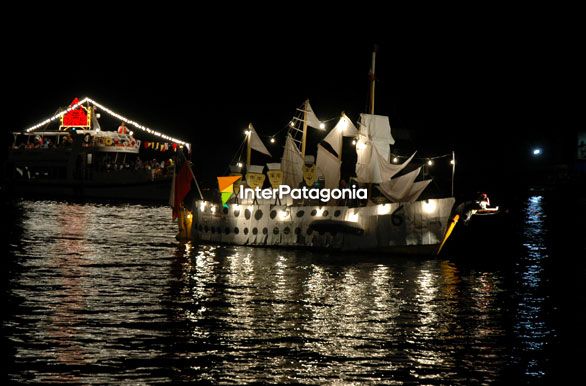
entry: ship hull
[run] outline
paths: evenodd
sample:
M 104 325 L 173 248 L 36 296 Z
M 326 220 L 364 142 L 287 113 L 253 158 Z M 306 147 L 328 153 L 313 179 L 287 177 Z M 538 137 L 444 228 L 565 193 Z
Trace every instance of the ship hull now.
M 392 254 L 410 254 L 429 255 L 434 254 L 443 238 L 454 203 L 454 198 L 445 198 L 405 203 L 397 203 L 354 208 L 345 206 L 287 206 L 263 204 L 259 205 L 233 205 L 223 208 L 206 201 L 195 201 L 193 209 L 193 216 L 188 226 L 192 242 L 199 243 L 227 244 L 266 247 L 290 247 L 323 250 L 378 252 Z

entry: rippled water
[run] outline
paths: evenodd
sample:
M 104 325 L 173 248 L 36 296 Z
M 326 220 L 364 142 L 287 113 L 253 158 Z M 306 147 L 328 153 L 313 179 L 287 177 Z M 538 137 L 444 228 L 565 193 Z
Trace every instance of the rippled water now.
M 552 288 L 552 250 L 549 241 L 545 197 L 530 197 L 520 210 L 519 248 L 510 248 L 488 260 L 477 260 L 473 253 L 464 257 L 433 259 L 327 254 L 301 251 L 222 246 L 184 246 L 173 239 L 176 231 L 168 208 L 133 205 L 110 205 L 22 201 L 10 207 L 15 221 L 10 231 L 4 283 L 3 341 L 7 378 L 13 382 L 138 383 L 210 381 L 214 383 L 277 382 L 325 383 L 487 383 L 511 379 L 531 383 L 551 379 L 556 368 L 554 356 L 560 343 L 559 297 Z M 584 294 L 576 294 L 579 304 L 584 304 Z

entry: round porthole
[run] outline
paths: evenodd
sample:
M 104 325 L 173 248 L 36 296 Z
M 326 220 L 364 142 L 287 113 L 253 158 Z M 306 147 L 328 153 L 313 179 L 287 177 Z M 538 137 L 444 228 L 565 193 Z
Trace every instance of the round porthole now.
M 240 228 L 236 227 L 234 229 L 234 234 L 239 234 L 239 229 Z
M 272 210 L 270 213 L 270 218 L 273 219 L 276 217 L 277 213 L 275 210 Z
M 298 218 L 303 217 L 305 213 L 304 210 L 299 210 L 296 215 Z
M 276 234 L 274 235 L 279 234 L 279 230 L 278 227 L 275 227 L 273 230 L 273 233 Z
M 233 213 L 234 217 L 238 217 L 240 213 L 240 210 L 236 209 Z
M 244 228 L 244 233 L 246 236 L 249 232 L 248 228 Z
M 334 213 L 334 217 L 339 217 L 341 213 L 341 212 L 340 210 L 336 210 Z
M 315 209 L 313 209 L 310 214 L 312 215 L 310 216 L 316 216 L 317 212 L 317 210 Z
M 324 210 L 323 214 L 322 215 L 323 217 L 327 217 L 329 214 L 328 210 Z
M 263 213 L 260 209 L 255 212 L 255 218 L 256 220 L 260 220 L 262 218 L 263 214 Z
M 263 234 L 266 235 L 268 234 L 268 228 L 264 227 L 262 231 Z
M 252 231 L 253 235 L 257 235 L 258 234 L 258 230 L 256 227 L 252 229 Z
M 251 217 L 251 211 L 248 209 L 246 209 L 244 213 L 246 219 L 250 219 Z
M 287 235 L 290 233 L 290 229 L 291 228 L 287 227 L 285 229 L 284 227 L 283 233 Z

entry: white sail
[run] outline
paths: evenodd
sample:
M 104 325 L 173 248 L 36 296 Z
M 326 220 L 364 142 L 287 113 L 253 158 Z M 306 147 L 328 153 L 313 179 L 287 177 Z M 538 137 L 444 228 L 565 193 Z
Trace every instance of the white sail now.
M 342 151 L 342 141 L 343 137 L 354 137 L 358 135 L 358 130 L 349 118 L 343 113 L 336 125 L 328 134 L 324 139 L 324 141 L 328 142 L 336 152 L 339 156 Z
M 405 202 L 416 202 L 419 197 L 432 180 L 430 179 L 428 180 L 421 181 L 419 182 L 415 182 L 412 186 L 410 192 L 405 196 L 404 201 Z
M 288 134 L 286 141 L 282 160 L 283 182 L 282 183 L 297 188 L 303 179 L 303 171 L 302 169 L 304 161 L 299 150 L 293 141 L 292 137 Z
M 391 129 L 388 116 L 384 116 L 369 114 L 361 114 L 359 123 L 361 136 L 366 137 L 378 150 L 381 155 L 385 160 L 390 161 L 389 157 L 390 155 L 390 145 L 396 143 L 391 134 Z
M 309 102 L 309 100 L 306 100 L 305 105 L 305 109 L 307 125 L 314 128 L 321 129 L 320 124 L 321 126 L 321 123 L 314 112 Z
M 415 151 L 406 161 L 401 164 L 392 164 L 382 158 L 380 155 L 377 157 L 379 165 L 380 170 L 380 174 L 382 182 L 388 181 L 406 167 L 411 161 L 416 153 Z M 378 150 L 375 146 L 374 152 L 378 154 Z
M 421 171 L 421 167 L 420 167 L 406 174 L 399 177 L 395 177 L 388 181 L 384 181 L 377 187 L 381 192 L 386 197 L 392 202 L 403 202 L 407 196 L 411 193 L 411 189 L 413 185 L 415 180 Z
M 316 165 L 317 164 L 318 175 L 323 176 L 325 180 L 325 188 L 331 189 L 339 187 L 340 173 L 341 161 L 334 155 L 327 150 L 322 146 L 318 144 L 317 157 Z
M 415 153 L 402 164 L 390 164 L 379 152 L 379 148 L 363 136 L 360 136 L 356 145 L 357 158 L 356 169 L 357 181 L 363 183 L 379 183 L 390 180 L 395 175 L 401 171 L 413 158 Z
M 268 150 L 256 132 L 252 124 L 249 124 L 250 136 L 250 147 L 255 150 L 266 155 L 271 156 L 270 152 Z

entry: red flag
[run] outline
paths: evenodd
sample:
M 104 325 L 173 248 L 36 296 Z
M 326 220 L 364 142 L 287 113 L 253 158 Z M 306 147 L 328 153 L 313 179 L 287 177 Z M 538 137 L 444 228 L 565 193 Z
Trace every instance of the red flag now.
M 174 194 L 173 219 L 177 218 L 179 214 L 179 209 L 182 202 L 185 197 L 191 189 L 191 182 L 193 178 L 192 172 L 190 170 L 189 162 L 187 161 L 183 163 L 181 168 L 175 177 L 174 182 Z

